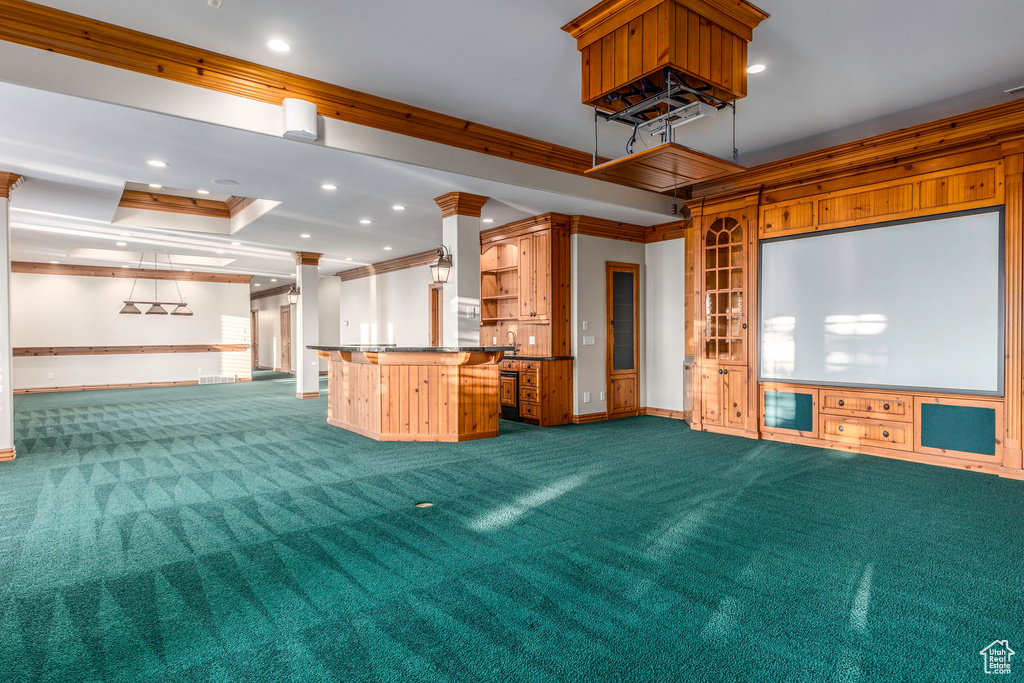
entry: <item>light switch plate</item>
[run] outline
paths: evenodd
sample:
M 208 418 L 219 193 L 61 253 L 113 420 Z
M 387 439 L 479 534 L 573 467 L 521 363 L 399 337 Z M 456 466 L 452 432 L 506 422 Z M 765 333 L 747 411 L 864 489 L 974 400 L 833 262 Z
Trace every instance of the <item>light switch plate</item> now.
M 591 401 L 591 393 L 589 392 L 584 392 L 583 397 L 583 402 L 586 403 L 590 403 Z
M 54 374 L 51 372 L 52 373 L 48 373 L 48 379 L 52 379 L 51 380 L 54 378 Z
M 497 337 L 495 336 L 493 337 L 492 338 L 492 343 L 493 345 L 497 345 Z
M 587 321 L 583 321 L 582 324 L 582 328 L 585 332 L 586 331 L 589 329 L 589 322 Z
M 606 393 L 605 391 L 601 391 L 600 394 L 600 399 L 601 401 L 605 401 L 606 399 Z
M 535 337 L 536 336 L 529 336 L 529 344 L 532 345 L 536 344 Z
M 583 346 L 596 346 L 596 340 L 594 336 L 583 336 Z

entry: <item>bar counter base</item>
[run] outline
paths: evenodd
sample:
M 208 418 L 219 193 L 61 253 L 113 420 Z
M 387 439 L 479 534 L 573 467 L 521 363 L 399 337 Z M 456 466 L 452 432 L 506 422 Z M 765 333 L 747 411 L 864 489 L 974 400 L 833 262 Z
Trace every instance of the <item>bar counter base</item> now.
M 498 401 L 499 363 L 503 353 L 390 353 L 386 354 L 319 352 L 328 362 L 328 424 L 380 441 L 460 442 L 497 436 L 500 410 Z

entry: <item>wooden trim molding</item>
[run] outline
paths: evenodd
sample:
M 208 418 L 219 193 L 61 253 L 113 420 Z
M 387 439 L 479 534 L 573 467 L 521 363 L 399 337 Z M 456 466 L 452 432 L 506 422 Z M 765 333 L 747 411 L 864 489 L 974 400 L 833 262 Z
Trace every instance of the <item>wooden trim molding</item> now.
M 13 352 L 13 357 L 69 356 L 100 355 L 143 354 L 198 353 L 231 353 L 247 351 L 250 347 L 247 342 L 237 344 L 226 344 L 160 345 L 112 346 L 14 347 Z
M 648 407 L 640 408 L 639 414 L 642 415 L 653 416 L 686 421 L 690 421 L 690 411 L 681 411 Z
M 1009 138 L 1018 137 L 1024 129 L 1024 100 L 1018 100 L 946 118 L 760 165 L 728 177 L 697 184 L 690 189 L 693 198 L 710 198 L 793 187 L 814 186 L 826 179 L 861 175 L 868 170 L 886 169 L 920 162 L 931 158 L 999 144 Z M 864 183 L 855 179 L 854 186 Z
M 15 446 L 7 449 L 0 449 L 0 462 L 7 462 L 12 461 L 16 459 L 16 455 Z
M 266 290 L 254 291 L 250 293 L 250 301 L 272 297 L 285 294 L 291 289 L 292 285 L 291 284 L 287 284 L 267 289 Z
M 649 229 L 643 226 L 580 215 L 572 215 L 570 219 L 570 233 L 640 243 L 644 243 Z
M 0 39 L 100 64 L 279 106 L 284 98 L 296 98 L 316 103 L 319 115 L 360 125 L 564 172 L 580 175 L 592 166 L 591 154 L 324 82 L 275 69 L 56 9 L 19 0 L 0 0 Z
M 155 211 L 223 219 L 229 219 L 231 214 L 227 204 L 221 201 L 166 194 L 125 189 L 118 204 L 119 208 Z
M 187 272 L 179 270 L 138 270 L 134 268 L 35 263 L 15 261 L 11 263 L 11 272 L 19 273 L 119 278 L 133 279 L 137 275 L 139 279 L 151 279 L 233 284 L 249 284 L 253 275 L 223 273 Z
M 339 272 L 334 274 L 343 281 L 349 281 L 421 266 L 431 265 L 437 258 L 437 250 L 430 250 L 415 254 Z
M 599 413 L 594 413 L 579 415 L 573 415 L 572 420 L 572 424 L 584 424 L 608 420 L 608 414 L 604 411 Z
M 320 260 L 323 255 L 322 253 L 308 252 L 295 252 L 291 254 L 295 260 L 295 265 L 308 265 L 315 266 L 319 265 Z
M 645 243 L 653 243 L 670 240 L 683 238 L 687 238 L 689 233 L 695 229 L 695 222 L 691 219 L 685 220 L 651 226 L 647 228 L 645 239 Z
M 144 388 L 157 388 L 181 386 L 198 386 L 198 380 L 185 380 L 183 381 L 175 381 L 140 383 L 131 383 L 96 385 L 79 385 L 59 387 L 43 387 L 14 389 L 13 394 L 30 394 L 87 391 Z M 238 377 L 235 382 L 250 382 L 252 378 Z
M 0 172 L 0 198 L 9 199 L 12 191 L 22 180 L 22 176 L 9 172 Z
M 434 201 L 441 210 L 442 218 L 458 215 L 479 218 L 482 213 L 482 209 L 489 199 L 489 197 L 462 192 L 450 192 L 435 198 Z
M 231 196 L 224 202 L 228 210 L 229 214 L 232 218 L 256 201 L 254 198 Z
M 308 399 L 319 398 L 322 394 L 318 391 L 314 392 L 297 392 L 296 397 L 300 399 Z

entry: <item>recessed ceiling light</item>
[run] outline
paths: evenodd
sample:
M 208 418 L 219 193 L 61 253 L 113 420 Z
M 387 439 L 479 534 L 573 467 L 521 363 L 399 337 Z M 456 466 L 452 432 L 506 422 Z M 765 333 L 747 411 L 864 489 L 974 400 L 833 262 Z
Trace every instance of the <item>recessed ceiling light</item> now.
M 164 168 L 168 166 L 166 162 L 159 160 L 151 159 L 153 160 L 147 160 L 147 165 L 157 168 Z
M 122 247 L 127 246 L 127 243 L 123 242 L 118 242 L 117 241 L 116 246 Z
M 190 268 L 184 268 L 183 271 L 186 272 L 190 272 L 193 270 Z
M 764 64 L 754 64 L 749 66 L 747 70 L 747 74 L 756 74 L 765 71 L 766 67 Z
M 124 237 L 128 237 L 132 236 L 132 233 L 126 232 L 122 232 L 121 231 L 120 236 Z
M 162 189 L 163 186 L 159 184 L 152 183 L 148 185 L 150 186 L 148 187 L 155 189 Z
M 207 190 L 197 190 L 197 194 L 206 195 L 210 194 L 211 193 Z
M 231 246 L 241 246 L 241 243 L 239 242 L 231 242 Z
M 486 218 L 481 221 L 484 223 L 493 223 L 494 221 L 494 219 L 490 218 Z
M 119 267 L 123 268 L 127 268 L 132 267 L 126 264 L 124 264 Z
M 287 52 L 291 49 L 289 44 L 283 40 L 277 39 L 272 39 L 267 42 L 267 46 L 271 49 L 277 52 Z
M 343 260 L 348 261 L 352 261 L 352 258 L 351 257 L 347 257 Z
M 254 286 L 258 287 L 262 285 L 260 283 L 256 283 L 255 282 Z
M 53 260 L 48 263 L 53 264 L 55 265 L 60 263 L 58 261 Z
M 300 234 L 300 238 L 306 239 L 310 238 L 310 235 L 308 234 Z
M 216 253 L 222 255 L 226 253 L 224 250 L 217 250 Z
M 370 224 L 373 222 L 369 219 L 361 219 L 359 222 L 365 225 Z
M 393 250 L 392 249 L 392 247 L 390 246 L 386 246 L 382 248 L 387 251 Z
M 321 188 L 325 190 L 336 190 L 339 188 L 335 185 L 333 184 L 323 184 L 322 183 Z
M 214 179 L 212 182 L 217 185 L 228 187 L 238 186 L 239 182 L 235 180 L 226 178 L 221 178 L 219 179 Z
M 277 282 L 277 279 L 275 278 L 271 278 L 270 282 Z
M 404 211 L 406 207 L 402 205 L 397 205 L 397 204 L 392 206 L 392 209 L 396 211 Z

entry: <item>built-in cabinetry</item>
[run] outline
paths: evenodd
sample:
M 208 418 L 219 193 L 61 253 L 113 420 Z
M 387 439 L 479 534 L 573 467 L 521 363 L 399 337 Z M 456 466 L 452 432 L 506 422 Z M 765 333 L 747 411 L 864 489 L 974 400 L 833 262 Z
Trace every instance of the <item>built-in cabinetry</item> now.
M 570 217 L 557 214 L 544 215 L 483 231 L 481 237 L 481 345 L 511 344 L 514 333 L 518 355 L 529 360 L 510 358 L 504 362 L 503 369 L 519 371 L 518 391 L 507 377 L 501 387 L 501 396 L 505 405 L 510 405 L 513 395 L 518 402 L 521 418 L 546 426 L 569 423 L 572 418 L 572 379 L 570 305 L 571 254 L 570 249 Z
M 750 266 L 756 241 L 756 201 L 740 200 L 724 210 L 695 218 L 701 225 L 698 254 L 700 278 L 695 289 L 695 302 L 698 313 L 695 327 L 697 335 L 695 345 L 697 366 L 693 422 L 702 429 L 747 434 L 756 430 L 756 424 L 751 415 L 751 368 L 754 364 L 748 341 L 749 324 L 753 314 L 750 294 L 753 290 Z

